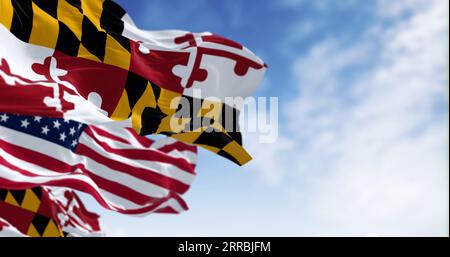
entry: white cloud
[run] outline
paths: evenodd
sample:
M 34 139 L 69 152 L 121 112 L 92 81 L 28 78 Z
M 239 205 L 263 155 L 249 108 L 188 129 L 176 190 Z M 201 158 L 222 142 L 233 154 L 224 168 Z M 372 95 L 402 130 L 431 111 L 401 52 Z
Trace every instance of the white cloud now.
M 319 0 L 312 1 L 304 0 L 280 0 L 282 1 L 277 1 L 276 3 L 279 7 L 288 8 L 302 8 L 306 6 L 312 6 L 315 10 L 320 11 L 331 10 L 339 8 L 346 8 L 354 5 L 358 3 L 358 1 L 356 0 L 343 0 L 339 1 Z
M 398 18 L 408 13 L 412 12 L 416 12 L 423 8 L 427 8 L 428 4 L 428 1 L 418 0 L 399 0 L 395 1 L 383 0 L 377 0 L 377 13 L 380 17 L 385 18 Z
M 261 173 L 264 180 L 270 184 L 287 187 L 294 197 L 299 211 L 299 234 L 341 234 L 362 235 L 369 234 L 392 235 L 448 235 L 448 90 L 448 1 L 431 1 L 400 1 L 391 5 L 392 1 L 379 1 L 377 5 L 378 22 L 353 44 L 346 45 L 337 38 L 325 40 L 312 48 L 306 56 L 299 57 L 294 68 L 298 83 L 297 96 L 284 109 L 288 122 L 287 133 L 280 137 L 280 143 L 275 146 L 249 145 L 256 158 L 251 168 Z M 387 19 L 391 25 L 386 26 Z

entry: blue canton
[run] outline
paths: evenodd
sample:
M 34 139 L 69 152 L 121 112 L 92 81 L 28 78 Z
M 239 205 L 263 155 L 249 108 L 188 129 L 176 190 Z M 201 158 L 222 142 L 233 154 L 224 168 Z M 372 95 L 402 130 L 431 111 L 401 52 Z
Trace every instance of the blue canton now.
M 54 143 L 71 150 L 74 151 L 78 145 L 80 137 L 86 127 L 86 124 L 62 118 L 49 118 L 37 116 L 15 115 L 17 114 L 0 113 L 0 125 L 10 129 L 22 132 Z

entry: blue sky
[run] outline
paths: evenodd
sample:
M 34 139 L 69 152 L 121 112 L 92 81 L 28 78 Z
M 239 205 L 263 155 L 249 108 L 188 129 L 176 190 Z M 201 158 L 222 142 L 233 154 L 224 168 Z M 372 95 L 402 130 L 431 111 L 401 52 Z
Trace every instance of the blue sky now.
M 108 235 L 163 236 L 280 236 L 327 235 L 448 235 L 448 1 L 402 0 L 393 2 L 385 0 L 362 1 L 351 0 L 335 1 L 319 0 L 315 1 L 293 0 L 275 1 L 245 0 L 221 1 L 217 0 L 167 1 L 119 0 L 120 4 L 126 9 L 138 27 L 149 30 L 180 29 L 196 32 L 209 31 L 234 39 L 252 50 L 270 66 L 267 75 L 255 96 L 279 96 L 279 139 L 273 144 L 259 144 L 255 134 L 245 135 L 244 140 L 255 160 L 243 168 L 204 151 L 200 152 L 197 179 L 185 197 L 190 207 L 189 211 L 180 215 L 151 215 L 139 218 L 120 215 L 102 210 L 89 198 L 89 206 L 101 214 L 103 226 Z

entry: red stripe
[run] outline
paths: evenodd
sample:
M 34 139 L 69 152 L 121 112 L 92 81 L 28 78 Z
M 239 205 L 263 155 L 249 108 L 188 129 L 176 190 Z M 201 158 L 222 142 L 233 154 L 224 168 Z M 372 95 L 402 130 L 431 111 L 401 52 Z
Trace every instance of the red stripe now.
M 19 159 L 21 159 L 27 162 L 36 164 L 37 165 L 56 172 L 61 173 L 73 172 L 76 168 L 70 166 L 65 163 L 54 158 L 52 158 L 47 155 L 16 145 L 11 144 L 3 140 L 0 140 L 0 147 L 10 154 Z
M 175 191 L 178 193 L 183 193 L 188 190 L 189 186 L 179 181 L 165 176 L 154 172 L 154 171 L 147 169 L 135 167 L 112 159 L 106 158 L 101 155 L 92 149 L 88 147 L 83 144 L 79 144 L 76 150 L 77 154 L 83 155 L 92 159 L 97 162 L 102 164 L 114 170 L 118 170 L 118 172 L 121 172 L 151 183 L 162 187 L 166 189 Z
M 151 149 L 117 149 L 113 148 L 106 143 L 99 140 L 91 130 L 86 130 L 85 133 L 90 136 L 90 138 L 94 141 L 106 151 L 112 153 L 123 156 L 127 158 L 139 160 L 144 160 L 156 162 L 161 162 L 170 164 L 175 166 L 183 170 L 192 174 L 195 174 L 195 166 L 188 162 L 186 159 L 174 157 L 163 153 L 157 150 Z
M 181 151 L 190 151 L 194 153 L 197 153 L 197 147 L 192 145 L 189 145 L 178 141 L 161 147 L 157 149 L 163 152 L 168 153 L 174 150 Z
M 70 187 L 90 194 L 103 206 L 109 209 L 111 209 L 103 198 L 96 189 L 89 184 L 81 180 L 68 178 L 64 179 L 60 179 L 59 177 L 54 177 L 55 181 L 51 181 L 40 183 L 18 182 L 12 182 L 8 180 L 1 178 L 5 181 L 9 181 L 9 183 L 4 184 L 0 182 L 1 187 L 7 189 L 17 189 L 19 190 L 29 188 L 38 185 L 50 185 Z M 33 163 L 33 160 L 29 161 L 26 160 L 25 156 L 27 157 L 33 152 L 41 159 L 34 159 L 39 160 L 50 163 L 54 160 L 55 162 L 59 162 L 59 161 L 50 157 L 46 156 L 22 147 L 13 145 L 1 140 L 0 144 L 1 148 L 17 158 L 21 159 L 27 162 Z M 4 165 L 10 169 L 30 178 L 37 177 L 45 177 L 24 170 L 8 162 L 0 156 L 0 164 Z M 54 170 L 50 168 L 45 168 L 52 171 L 59 172 Z M 69 175 L 64 173 L 62 171 L 60 175 Z M 72 167 L 72 170 L 74 170 L 78 167 Z M 63 163 L 64 166 L 69 166 Z M 82 174 L 78 174 L 81 175 L 86 175 Z M 95 192 L 95 194 L 91 193 Z
M 85 170 L 98 186 L 104 190 L 109 192 L 115 195 L 128 200 L 138 205 L 142 205 L 151 204 L 157 203 L 162 197 L 153 197 L 143 194 L 117 182 L 111 181 L 95 174 L 87 170 Z
M 189 188 L 189 186 L 181 182 L 147 169 L 139 168 L 110 159 L 102 156 L 90 148 L 82 144 L 77 147 L 77 153 L 88 157 L 120 173 L 125 173 L 137 178 L 176 192 L 179 193 L 185 193 Z M 85 167 L 80 164 L 72 166 L 49 156 L 18 146 L 10 144 L 5 141 L 1 140 L 1 147 L 10 154 L 29 163 L 33 163 L 49 170 L 50 170 L 62 173 L 68 173 L 73 172 L 78 169 L 82 169 L 86 171 Z M 29 176 L 30 173 L 24 175 Z
M 65 194 L 69 193 L 69 194 L 73 196 L 72 202 L 73 201 L 77 202 L 78 208 L 72 210 L 71 212 L 75 215 L 79 217 L 82 217 L 83 221 L 89 225 L 94 231 L 100 231 L 99 218 L 100 216 L 96 213 L 89 211 L 75 192 L 71 190 L 67 190 Z
M 166 207 L 159 209 L 156 211 L 157 213 L 168 214 L 174 214 L 178 213 L 177 211 L 170 206 L 166 206 Z
M 22 190 L 38 186 L 56 186 L 69 187 L 76 190 L 89 194 L 95 198 L 99 203 L 101 205 L 105 208 L 112 210 L 116 210 L 110 206 L 108 204 L 98 191 L 93 187 L 87 183 L 79 179 L 69 178 L 57 180 L 52 180 L 45 182 L 38 183 L 34 182 L 11 181 L 4 178 L 0 177 L 0 185 L 3 189 L 14 190 Z M 120 212 L 124 211 L 120 209 L 116 209 Z
M 187 204 L 186 203 L 181 197 L 180 195 L 176 194 L 171 192 L 171 196 L 177 201 L 184 210 L 188 210 L 189 209 Z
M 22 190 L 38 186 L 57 186 L 68 187 L 89 194 L 94 197 L 101 206 L 107 209 L 116 211 L 120 213 L 127 214 L 141 214 L 156 211 L 159 207 L 159 206 L 172 197 L 170 195 L 166 197 L 162 198 L 155 204 L 136 209 L 125 209 L 115 206 L 113 207 L 108 204 L 98 190 L 92 187 L 88 184 L 78 179 L 73 179 L 69 178 L 61 180 L 55 180 L 41 183 L 27 182 L 23 182 L 11 181 L 4 178 L 0 177 L 0 187 L 4 189 L 11 190 Z
M 185 209 L 187 209 L 186 204 L 177 193 L 170 191 L 168 196 L 160 198 L 154 198 L 144 195 L 116 182 L 109 181 L 89 171 L 80 163 L 72 166 L 66 163 L 54 158 L 38 152 L 0 140 L 0 147 L 5 151 L 17 158 L 63 175 L 71 175 L 63 173 L 71 173 L 78 169 L 84 172 L 76 175 L 84 175 L 88 180 L 93 179 L 92 183 L 113 194 L 131 201 L 139 205 L 146 205 L 141 208 L 133 209 L 125 209 L 108 203 L 99 191 L 89 183 L 77 178 L 48 177 L 50 181 L 38 183 L 37 182 L 23 181 L 18 182 L 0 178 L 0 187 L 11 189 L 24 189 L 36 186 L 62 186 L 72 188 L 90 194 L 105 208 L 128 214 L 140 214 L 159 210 L 159 206 L 171 198 L 175 200 Z M 180 193 L 183 193 L 190 187 L 178 181 L 159 174 L 152 174 L 151 177 L 159 183 L 152 183 Z M 136 178 L 148 177 L 149 171 L 145 169 L 139 169 L 102 157 L 100 162 L 109 167 L 111 162 L 113 166 L 121 167 L 126 171 L 131 168 L 131 172 Z M 0 157 L 0 163 L 8 168 L 30 178 L 41 176 L 22 169 L 8 162 L 2 157 Z M 161 208 L 161 212 L 169 212 L 169 208 Z M 80 143 L 81 149 L 85 148 L 93 151 Z
M 26 176 L 33 177 L 35 177 L 40 176 L 22 169 L 18 167 L 13 165 L 1 156 L 0 157 L 0 164 L 1 164 L 6 167 L 13 170 L 17 170 L 20 173 Z M 4 148 L 0 139 L 0 145 L 3 150 Z
M 42 167 L 50 170 L 55 171 L 52 167 L 46 167 L 49 163 L 58 166 L 58 172 L 63 173 L 60 175 L 68 175 L 66 173 L 72 172 L 78 169 L 82 170 L 84 173 L 80 175 L 85 175 L 89 172 L 89 176 L 94 176 L 97 181 L 103 185 L 100 187 L 111 193 L 122 197 L 138 204 L 151 202 L 151 197 L 141 195 L 139 198 L 136 194 L 141 194 L 133 190 L 129 191 L 122 188 L 126 187 L 115 182 L 116 187 L 112 187 L 112 184 L 107 185 L 106 179 L 102 179 L 89 171 L 81 164 L 79 164 L 72 166 L 58 160 L 22 147 L 10 144 L 2 140 L 1 147 L 10 154 L 27 162 L 38 164 L 35 162 L 39 160 Z M 81 180 L 72 178 L 60 179 L 56 177 L 55 180 L 41 183 L 21 182 L 17 182 L 11 181 L 1 178 L 0 183 L 1 187 L 7 189 L 15 189 L 19 190 L 41 185 L 54 186 L 60 186 L 69 187 L 90 194 L 105 208 L 114 210 L 115 207 L 121 213 L 137 214 L 147 212 L 148 210 L 152 210 L 157 207 L 149 206 L 133 210 L 128 209 L 126 210 L 115 206 L 112 209 L 98 191 L 88 183 Z M 18 168 L 2 158 L 0 163 L 5 164 L 5 166 L 26 176 L 33 177 L 40 176 Z M 153 201 L 155 204 L 160 205 L 162 200 L 160 199 L 168 199 L 166 197 Z M 117 189 L 118 192 L 111 192 L 111 188 Z M 132 197 L 136 197 L 137 201 L 133 201 Z
M 73 172 L 77 169 L 82 170 L 84 175 L 88 174 L 100 188 L 140 205 L 148 204 L 149 203 L 154 202 L 159 199 L 144 195 L 128 187 L 101 177 L 91 172 L 81 163 L 73 166 L 67 164 L 50 157 L 24 148 L 19 146 L 15 146 L 8 143 L 0 140 L 0 146 L 6 151 L 17 158 L 21 159 L 30 163 L 34 163 L 34 161 L 39 160 L 45 163 L 56 163 L 59 170 L 63 170 L 67 173 Z M 26 176 L 33 177 L 40 176 L 33 173 L 31 173 L 9 163 L 0 156 L 0 163 L 13 170 L 15 170 Z M 53 171 L 52 166 L 47 167 L 40 165 L 45 168 Z M 29 159 L 28 159 L 32 153 L 34 155 Z M 22 151 L 27 152 L 24 155 Z M 119 170 L 117 174 L 121 174 Z M 14 149 L 14 146 L 18 149 Z M 32 159 L 34 158 L 40 158 L 38 159 Z M 61 174 L 68 175 L 63 173 Z
M 101 136 L 108 138 L 112 140 L 120 142 L 125 144 L 129 144 L 130 146 L 130 142 L 122 138 L 112 134 L 107 131 L 101 129 L 95 126 L 92 125 L 87 128 L 86 129 L 87 132 L 90 128 L 91 129 Z
M 174 193 L 171 195 L 174 200 L 179 204 L 181 208 L 185 211 L 189 209 L 185 201 L 177 194 Z M 170 214 L 174 214 L 179 213 L 179 212 L 169 205 L 169 206 L 164 207 L 157 210 L 155 212 L 159 213 Z
M 133 128 L 129 128 L 125 129 L 128 130 L 131 134 L 143 147 L 148 148 L 154 143 L 154 141 L 145 136 L 139 136 Z

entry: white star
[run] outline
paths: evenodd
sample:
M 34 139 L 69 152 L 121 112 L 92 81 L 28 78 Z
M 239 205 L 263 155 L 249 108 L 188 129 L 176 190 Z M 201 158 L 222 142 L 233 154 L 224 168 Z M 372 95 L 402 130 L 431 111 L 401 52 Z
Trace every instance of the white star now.
M 64 133 L 60 133 L 60 137 L 59 140 L 64 141 L 66 137 L 65 133 L 63 132 Z
M 40 122 L 42 118 L 43 117 L 37 116 L 35 116 L 34 119 L 35 122 L 39 122 L 40 124 Z
M 70 123 L 70 120 L 68 118 L 64 118 L 64 123 Z
M 61 124 L 58 120 L 54 121 L 53 120 L 54 128 L 60 129 L 59 128 Z
M 77 140 L 73 140 L 71 145 L 72 147 L 76 146 L 77 142 Z
M 74 127 L 72 127 L 71 129 L 70 127 L 70 131 L 69 133 L 72 137 L 76 132 L 76 131 Z
M 42 132 L 40 133 L 47 135 L 50 130 L 48 127 L 49 126 L 45 126 L 41 128 L 42 130 Z
M 9 118 L 9 116 L 4 113 L 5 114 L 0 115 L 0 121 L 3 122 L 7 122 L 7 121 Z
M 21 127 L 27 128 L 30 123 L 29 123 L 27 119 L 23 120 L 21 120 Z
M 81 122 L 78 126 L 78 130 L 80 130 L 82 126 Z

